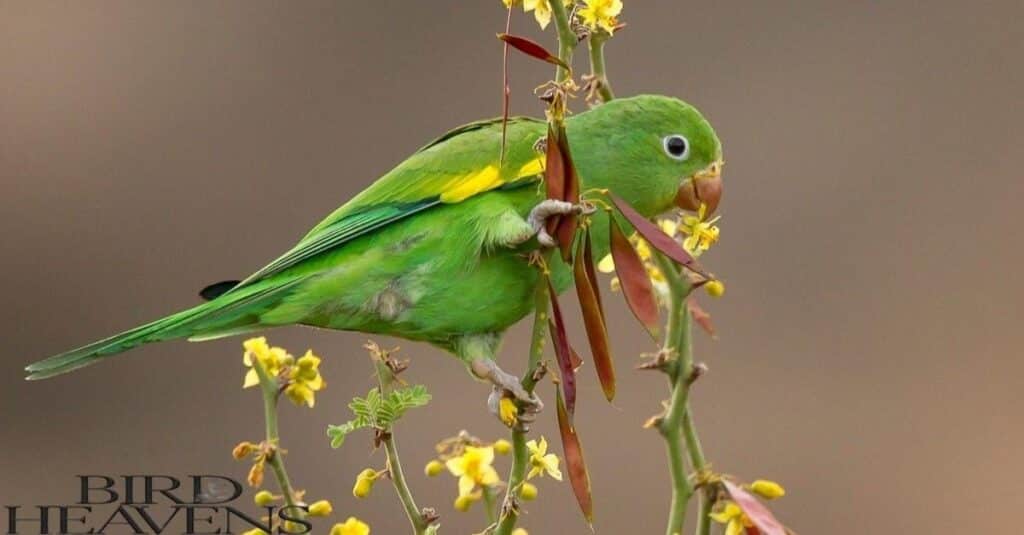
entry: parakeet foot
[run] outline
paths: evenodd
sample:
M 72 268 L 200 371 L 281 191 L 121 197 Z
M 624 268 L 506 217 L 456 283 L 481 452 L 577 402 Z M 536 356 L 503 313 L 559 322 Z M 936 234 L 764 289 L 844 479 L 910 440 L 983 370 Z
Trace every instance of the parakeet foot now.
M 537 396 L 529 392 L 523 387 L 519 378 L 500 369 L 492 359 L 486 358 L 479 358 L 472 361 L 470 367 L 472 372 L 475 376 L 492 384 L 493 388 L 487 403 L 489 411 L 503 421 L 500 412 L 500 403 L 502 398 L 510 398 L 515 400 L 522 409 L 517 416 L 517 425 L 525 430 L 543 408 L 543 404 Z
M 537 237 L 539 243 L 544 247 L 554 247 L 558 245 L 556 239 L 547 232 L 547 222 L 548 218 L 555 216 L 565 215 L 573 213 L 578 214 L 589 213 L 593 211 L 593 207 L 585 203 L 577 204 L 551 199 L 547 199 L 538 204 L 533 208 L 528 216 L 527 221 L 532 228 Z

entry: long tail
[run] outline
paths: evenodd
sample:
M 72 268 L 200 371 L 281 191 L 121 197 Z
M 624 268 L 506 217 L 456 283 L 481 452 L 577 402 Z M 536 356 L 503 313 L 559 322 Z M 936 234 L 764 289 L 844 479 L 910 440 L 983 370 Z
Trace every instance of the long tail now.
M 25 369 L 29 374 L 26 379 L 31 380 L 45 379 L 73 371 L 97 362 L 102 359 L 148 343 L 184 338 L 206 340 L 254 330 L 261 328 L 260 315 L 275 304 L 302 279 L 298 278 L 284 283 L 268 281 L 230 292 L 214 300 L 110 337 L 28 365 Z

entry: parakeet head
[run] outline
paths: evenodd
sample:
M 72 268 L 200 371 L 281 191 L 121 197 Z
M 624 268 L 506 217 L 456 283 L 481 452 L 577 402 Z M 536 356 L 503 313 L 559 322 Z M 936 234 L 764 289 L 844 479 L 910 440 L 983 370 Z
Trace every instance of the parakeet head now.
M 607 188 L 632 204 L 644 214 L 652 216 L 666 211 L 675 206 L 695 211 L 703 201 L 711 213 L 717 207 L 722 191 L 721 177 L 722 151 L 720 142 L 711 126 L 695 108 L 675 98 L 653 95 L 642 95 L 630 98 L 617 99 L 574 117 L 567 122 L 568 137 L 584 190 L 591 188 Z

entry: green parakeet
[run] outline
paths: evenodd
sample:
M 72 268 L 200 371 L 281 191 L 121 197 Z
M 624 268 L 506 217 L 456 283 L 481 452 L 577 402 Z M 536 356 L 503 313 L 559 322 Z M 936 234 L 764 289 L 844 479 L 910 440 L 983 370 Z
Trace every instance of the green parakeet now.
M 27 366 L 28 379 L 42 379 L 69 372 L 143 344 L 182 338 L 198 342 L 293 324 L 388 335 L 431 343 L 460 357 L 474 375 L 525 399 L 517 378 L 502 371 L 493 361 L 503 332 L 531 311 L 538 271 L 527 263 L 527 253 L 552 241 L 544 230 L 544 218 L 576 209 L 564 202 L 546 200 L 542 183 L 544 158 L 535 145 L 546 135 L 546 122 L 529 118 L 513 118 L 508 121 L 504 157 L 501 161 L 502 120 L 476 122 L 456 129 L 427 144 L 314 227 L 292 249 L 242 281 L 216 284 L 203 291 L 206 303 Z M 678 204 L 692 205 L 695 198 L 716 205 L 722 146 L 711 126 L 693 106 L 669 97 L 644 95 L 612 101 L 566 119 L 566 131 L 583 190 L 605 187 L 651 218 Z M 594 251 L 598 259 L 608 252 L 607 215 L 599 212 L 593 227 Z M 561 291 L 571 285 L 571 272 L 559 262 L 553 269 L 556 290 Z

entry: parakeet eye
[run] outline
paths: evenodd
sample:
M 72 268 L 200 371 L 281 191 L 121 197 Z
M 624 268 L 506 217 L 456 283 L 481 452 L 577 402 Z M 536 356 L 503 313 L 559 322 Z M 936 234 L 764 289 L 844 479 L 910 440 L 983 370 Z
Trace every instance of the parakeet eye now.
M 689 144 L 686 138 L 680 135 L 671 135 L 664 138 L 663 145 L 666 154 L 672 158 L 680 161 L 684 160 L 689 156 L 690 148 Z

